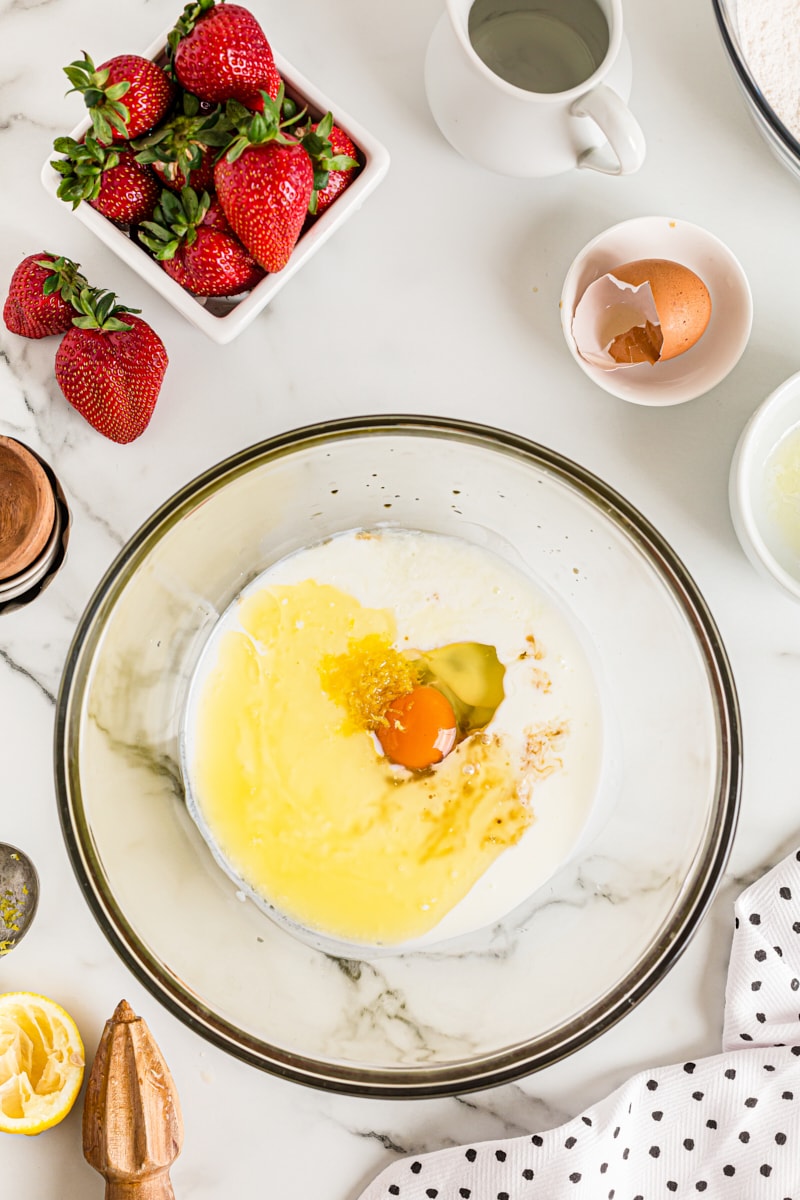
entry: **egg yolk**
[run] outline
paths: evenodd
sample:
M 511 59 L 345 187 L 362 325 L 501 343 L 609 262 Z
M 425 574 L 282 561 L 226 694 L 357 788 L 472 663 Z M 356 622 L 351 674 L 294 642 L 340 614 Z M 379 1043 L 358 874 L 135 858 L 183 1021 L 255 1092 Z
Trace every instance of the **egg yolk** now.
M 393 762 L 414 770 L 424 769 L 442 761 L 456 743 L 457 724 L 453 707 L 442 693 L 434 686 L 420 686 L 392 702 L 383 714 L 386 722 L 375 731 L 386 756 Z

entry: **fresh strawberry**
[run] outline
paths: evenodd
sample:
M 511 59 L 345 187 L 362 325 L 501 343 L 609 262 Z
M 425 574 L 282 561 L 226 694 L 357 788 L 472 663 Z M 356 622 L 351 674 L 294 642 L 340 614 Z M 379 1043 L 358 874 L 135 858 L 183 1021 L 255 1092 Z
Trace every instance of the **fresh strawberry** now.
M 134 144 L 137 161 L 149 165 L 168 188 L 178 191 L 189 184 L 200 192 L 212 185 L 215 150 L 229 144 L 234 131 L 220 106 L 213 107 L 210 112 L 201 112 L 201 100 L 184 91 L 179 113 Z
M 309 131 L 303 138 L 303 144 L 312 159 L 315 173 L 314 190 L 309 207 L 311 213 L 321 213 L 348 187 L 359 168 L 357 148 L 346 133 L 334 124 L 332 114 L 328 113 L 321 121 L 311 125 Z
M 95 137 L 103 143 L 134 138 L 150 130 L 163 120 L 175 99 L 175 87 L 162 68 L 145 57 L 129 54 L 117 56 L 96 67 L 90 57 L 84 51 L 84 58 L 72 63 L 63 69 L 73 87 L 69 90 L 80 92 L 90 112 Z
M 191 186 L 199 190 L 205 190 L 213 185 L 214 167 L 214 153 L 210 150 L 202 150 L 198 157 L 197 166 L 185 173 L 176 161 L 160 161 L 152 163 L 152 169 L 163 185 L 174 191 L 179 192 L 186 186 Z
M 215 167 L 215 181 L 220 201 L 231 226 L 258 263 L 271 273 L 279 272 L 287 263 L 304 225 L 313 188 L 313 168 L 306 152 L 299 144 L 286 145 L 274 142 L 253 146 L 234 161 L 220 160 Z
M 231 296 L 249 290 L 265 275 L 232 232 L 204 223 L 210 207 L 210 197 L 204 192 L 200 198 L 193 189 L 185 187 L 179 196 L 168 190 L 164 191 L 153 221 L 146 221 L 139 233 L 139 238 L 162 264 L 167 274 L 188 291 L 198 296 Z
M 212 195 L 206 212 L 202 219 L 201 225 L 211 228 L 232 232 L 230 225 L 218 199 L 215 195 Z
M 275 100 L 265 95 L 265 112 L 253 114 L 233 100 L 227 106 L 227 115 L 240 133 L 215 165 L 215 184 L 219 200 L 234 232 L 260 265 L 270 272 L 280 271 L 287 263 L 305 222 L 314 186 L 314 169 L 309 155 L 299 140 L 285 133 L 287 123 L 281 121 L 282 85 Z
M 3 312 L 4 323 L 11 332 L 30 338 L 40 338 L 65 332 L 71 327 L 76 312 L 70 300 L 88 285 L 75 263 L 69 259 L 43 252 L 26 257 L 13 272 Z
M 58 137 L 54 143 L 54 149 L 66 157 L 50 161 L 53 167 L 62 177 L 56 194 L 76 208 L 83 199 L 109 219 L 120 224 L 136 224 L 150 217 L 158 201 L 161 189 L 158 180 L 149 167 L 138 162 L 129 151 L 104 146 L 88 134 L 83 143 L 68 137 Z
M 260 91 L 266 91 L 274 100 L 281 82 L 269 43 L 259 23 L 250 11 L 239 5 L 213 0 L 197 0 L 187 5 L 167 40 L 174 72 L 179 82 L 190 92 L 204 99 L 217 102 L 234 99 L 244 104 L 256 99 Z
M 113 293 L 85 288 L 77 299 L 76 306 L 80 312 L 58 347 L 55 364 L 56 379 L 67 400 L 94 428 L 115 442 L 128 443 L 141 435 L 150 421 L 168 363 L 167 353 L 161 340 L 151 327 L 125 307 L 117 304 Z

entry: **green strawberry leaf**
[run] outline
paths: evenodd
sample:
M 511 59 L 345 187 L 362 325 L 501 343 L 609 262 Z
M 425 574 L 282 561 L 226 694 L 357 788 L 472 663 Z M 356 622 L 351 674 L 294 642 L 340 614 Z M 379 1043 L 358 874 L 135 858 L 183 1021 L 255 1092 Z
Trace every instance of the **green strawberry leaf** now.
M 181 245 L 192 246 L 197 238 L 197 230 L 210 208 L 210 196 L 205 190 L 199 197 L 194 189 L 186 185 L 178 195 L 168 189 L 164 189 L 151 221 L 143 222 L 138 235 L 143 244 L 160 260 L 173 258 Z
M 83 89 L 84 100 L 87 107 L 93 107 L 102 103 L 104 99 L 104 93 L 98 89 L 92 88 Z M 72 89 L 75 90 L 82 90 L 80 89 Z
M 227 120 L 238 135 L 227 146 L 224 152 L 228 162 L 234 162 L 248 145 L 261 145 L 274 140 L 283 145 L 292 145 L 298 142 L 298 138 L 286 135 L 285 130 L 306 114 L 304 109 L 286 121 L 281 119 L 282 107 L 284 103 L 284 86 L 281 82 L 277 96 L 274 101 L 265 90 L 260 92 L 264 105 L 264 112 L 254 112 L 234 100 L 229 100 L 226 105 L 225 114 Z
M 110 315 L 116 298 L 113 293 L 108 292 L 98 300 L 96 311 L 97 319 L 101 326 L 107 319 Z
M 169 231 L 157 225 L 153 222 L 146 222 L 138 231 L 138 238 L 153 254 L 159 261 L 172 260 L 180 245 L 180 239 L 171 236 Z M 150 233 L 143 231 L 146 226 Z
M 226 152 L 224 152 L 224 156 L 229 163 L 233 163 L 239 159 L 245 150 L 249 148 L 251 144 L 247 138 L 243 137 L 239 137 L 229 146 Z
M 314 174 L 314 192 L 322 191 L 327 185 L 329 178 L 329 172 L 326 170 L 315 165 Z
M 215 6 L 216 0 L 194 0 L 187 4 L 167 38 L 168 55 L 171 68 L 175 52 L 181 40 L 192 32 L 197 22 L 204 14 Z
M 191 93 L 184 90 L 182 94 L 182 106 L 184 115 L 188 117 L 196 117 L 200 112 L 200 98 Z
M 118 83 L 105 90 L 105 95 L 108 100 L 113 101 L 117 101 L 128 92 L 131 86 L 131 81 L 123 80 Z
M 127 323 L 118 318 L 112 316 L 105 321 L 101 329 L 105 332 L 125 332 L 130 330 L 134 327 L 129 323 Z M 133 310 L 124 310 L 128 312 Z
M 332 157 L 324 157 L 321 161 L 325 168 L 329 171 L 344 171 L 356 168 L 359 165 L 357 160 L 347 155 L 336 155 Z
M 318 124 L 316 132 L 317 136 L 325 140 L 328 140 L 333 127 L 333 117 L 331 112 L 329 111 Z
M 92 329 L 108 332 L 119 332 L 129 330 L 133 327 L 121 319 L 118 314 L 131 313 L 139 313 L 141 310 L 118 304 L 114 293 L 104 289 L 93 289 L 86 284 L 77 295 L 71 296 L 71 303 L 79 315 L 73 319 L 73 325 L 82 329 Z
M 55 139 L 53 145 L 55 150 L 60 153 L 70 154 L 73 148 L 79 145 L 73 138 L 65 136 L 60 136 Z
M 302 143 L 312 159 L 317 158 L 324 154 L 326 151 L 331 149 L 330 143 L 327 139 L 323 139 L 318 132 L 310 131 L 303 136 Z
M 127 137 L 127 123 L 129 116 L 129 111 L 123 106 L 119 106 L 123 111 L 119 113 L 109 106 L 99 120 L 93 121 L 97 136 L 105 140 L 110 140 L 110 133 L 98 133 L 98 124 L 101 124 L 104 130 L 109 130 L 113 127 L 122 137 Z M 95 109 L 95 113 L 100 113 L 100 109 Z

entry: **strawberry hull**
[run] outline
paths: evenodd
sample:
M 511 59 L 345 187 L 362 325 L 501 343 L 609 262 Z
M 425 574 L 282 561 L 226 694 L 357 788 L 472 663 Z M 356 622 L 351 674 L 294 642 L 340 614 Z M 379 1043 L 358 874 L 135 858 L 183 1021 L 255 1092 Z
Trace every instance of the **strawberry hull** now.
M 327 208 L 315 217 L 307 217 L 287 263 L 279 271 L 268 274 L 250 291 L 237 297 L 206 299 L 192 295 L 171 278 L 138 241 L 136 227 L 121 227 L 108 220 L 86 203 L 81 203 L 73 213 L 112 251 L 143 278 L 190 322 L 217 344 L 227 344 L 236 338 L 273 299 L 310 258 L 360 206 L 363 201 L 383 179 L 389 167 L 389 155 L 384 146 L 326 95 L 320 91 L 273 48 L 274 61 L 289 96 L 308 110 L 315 121 L 331 110 L 336 125 L 343 130 L 357 148 L 360 169 L 347 189 Z M 51 154 L 43 167 L 42 180 L 45 189 L 55 198 L 60 177 L 50 164 Z M 144 54 L 156 62 L 163 61 L 167 42 L 165 33 Z M 77 140 L 85 134 L 90 125 L 88 117 L 70 135 Z

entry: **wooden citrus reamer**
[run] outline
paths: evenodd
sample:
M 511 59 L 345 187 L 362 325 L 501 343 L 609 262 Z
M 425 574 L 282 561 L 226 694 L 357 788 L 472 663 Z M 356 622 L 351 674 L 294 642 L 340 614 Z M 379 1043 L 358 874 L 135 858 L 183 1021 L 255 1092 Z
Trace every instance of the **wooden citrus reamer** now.
M 136 1015 L 124 999 L 105 1025 L 88 1081 L 83 1110 L 83 1145 L 85 1158 L 106 1180 L 105 1200 L 175 1200 L 169 1172 L 182 1147 L 183 1126 L 179 1100 L 172 1076 L 144 1020 Z

